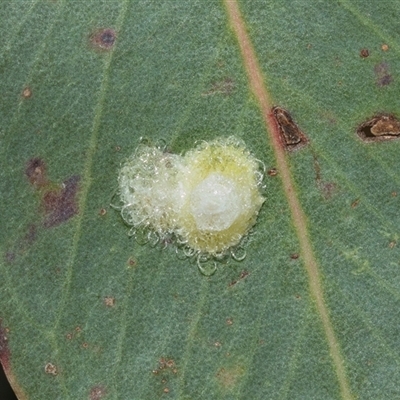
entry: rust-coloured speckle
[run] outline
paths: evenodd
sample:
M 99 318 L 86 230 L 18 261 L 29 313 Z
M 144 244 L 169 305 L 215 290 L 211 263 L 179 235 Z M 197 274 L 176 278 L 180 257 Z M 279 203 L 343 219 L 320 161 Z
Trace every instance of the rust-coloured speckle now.
M 396 241 L 391 241 L 388 246 L 389 246 L 390 249 L 393 249 L 396 245 L 397 244 Z
M 76 195 L 78 190 L 80 177 L 78 176 L 72 176 L 63 183 L 61 190 L 51 190 L 44 194 L 43 199 L 43 204 L 46 217 L 43 225 L 48 228 L 57 226 L 66 221 L 78 213 L 78 205 L 76 199 Z
M 268 170 L 267 173 L 269 176 L 273 177 L 278 175 L 278 172 L 276 168 L 272 168 Z
M 392 197 L 397 197 L 397 192 L 393 191 L 391 194 Z
M 369 50 L 365 48 L 364 48 L 362 49 L 361 49 L 360 53 L 360 57 L 365 58 L 367 58 L 369 55 Z
M 25 173 L 28 178 L 30 183 L 36 187 L 39 188 L 44 186 L 48 183 L 46 173 L 46 165 L 42 159 L 38 158 L 33 158 L 28 161 L 25 169 Z
M 389 46 L 386 44 L 382 44 L 381 48 L 383 52 L 384 50 L 385 52 L 389 50 Z
M 228 287 L 231 287 L 235 285 L 241 280 L 245 279 L 248 275 L 250 275 L 249 271 L 243 270 L 240 275 L 238 279 L 236 280 L 231 281 L 228 285 Z
M 298 257 L 300 257 L 298 253 L 294 253 L 293 254 L 292 253 L 290 257 L 292 260 L 296 260 L 300 258 Z
M 87 349 L 89 346 L 87 342 L 83 342 L 82 345 L 83 348 Z
M 31 88 L 27 87 L 25 87 L 22 92 L 22 96 L 24 99 L 28 99 L 28 98 L 32 97 L 32 92 Z
M 351 208 L 356 208 L 358 205 L 360 201 L 360 199 L 358 198 L 354 200 L 351 204 Z
M 58 372 L 57 368 L 54 364 L 50 363 L 47 363 L 44 368 L 45 372 L 45 373 L 55 376 L 59 373 Z
M 2 321 L 0 318 L 0 361 L 5 371 L 9 370 L 10 352 L 8 345 L 8 335 L 7 337 L 8 328 L 2 326 Z
M 113 297 L 105 297 L 104 300 L 104 304 L 108 307 L 114 307 L 115 305 L 115 298 Z
M 240 279 L 244 279 L 251 274 L 246 270 L 243 270 L 240 275 Z
M 96 31 L 91 35 L 90 40 L 91 43 L 93 47 L 104 51 L 111 50 L 113 47 L 116 41 L 117 36 L 116 31 L 110 28 L 106 28 L 104 29 L 100 29 Z
M 99 212 L 99 215 L 102 216 L 106 215 L 107 211 L 105 208 L 101 208 Z
M 129 267 L 135 267 L 137 263 L 137 262 L 134 258 L 130 257 L 132 258 L 129 258 L 128 263 Z
M 163 390 L 164 393 L 169 393 L 169 388 L 167 387 L 166 386 Z
M 226 320 L 226 324 L 229 326 L 233 325 L 233 319 L 231 318 L 227 318 Z
M 98 386 L 94 386 L 90 391 L 89 396 L 89 400 L 101 400 L 107 393 L 107 391 L 105 387 L 101 385 L 96 385 Z

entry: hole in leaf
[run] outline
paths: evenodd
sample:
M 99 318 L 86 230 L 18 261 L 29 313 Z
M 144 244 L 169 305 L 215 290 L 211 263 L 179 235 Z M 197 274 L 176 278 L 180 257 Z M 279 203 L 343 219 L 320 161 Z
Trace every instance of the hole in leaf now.
M 379 114 L 361 124 L 357 129 L 357 134 L 364 142 L 383 141 L 390 140 L 398 138 L 400 135 L 400 122 L 394 115 L 390 114 Z

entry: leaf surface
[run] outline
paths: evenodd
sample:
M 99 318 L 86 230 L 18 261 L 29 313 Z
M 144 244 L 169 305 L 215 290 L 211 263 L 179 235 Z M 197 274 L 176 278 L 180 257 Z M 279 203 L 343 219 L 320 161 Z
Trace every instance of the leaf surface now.
M 172 245 L 160 246 L 140 245 L 127 235 L 129 229 L 110 206 L 117 189 L 118 168 L 143 138 L 155 142 L 163 139 L 171 152 L 184 153 L 198 141 L 233 135 L 243 139 L 252 153 L 270 169 L 278 167 L 271 126 L 267 125 L 251 84 L 239 40 L 224 3 L 211 1 L 125 2 L 12 1 L 1 6 L 0 90 L 1 190 L 3 207 L 0 237 L 0 359 L 20 399 L 46 399 L 199 399 L 340 399 L 345 398 L 378 399 L 398 397 L 399 357 L 399 194 L 398 161 L 400 140 L 365 143 L 356 135 L 356 127 L 380 113 L 399 114 L 399 34 L 395 29 L 400 6 L 395 2 L 275 2 L 240 2 L 239 9 L 271 104 L 285 108 L 310 141 L 306 147 L 284 155 L 286 170 L 265 178 L 267 198 L 248 246 L 245 261 L 220 264 L 214 276 L 203 277 L 192 260 L 179 260 Z M 290 175 L 293 193 L 305 215 L 300 232 L 281 176 Z M 320 295 L 332 328 L 343 371 L 341 376 L 315 294 Z M 315 293 L 303 244 L 305 239 L 310 244 L 320 277 Z M 343 393 L 343 382 L 349 387 L 349 394 Z

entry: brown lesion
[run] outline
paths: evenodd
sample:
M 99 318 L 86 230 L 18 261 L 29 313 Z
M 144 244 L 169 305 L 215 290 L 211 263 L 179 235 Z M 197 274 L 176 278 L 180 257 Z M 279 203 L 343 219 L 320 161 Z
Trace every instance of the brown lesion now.
M 357 134 L 363 141 L 368 142 L 384 141 L 396 139 L 400 137 L 400 122 L 395 116 L 391 114 L 382 113 L 376 115 L 370 119 L 359 125 L 357 129 Z
M 28 161 L 25 169 L 25 173 L 28 178 L 30 183 L 34 186 L 38 188 L 45 186 L 48 182 L 46 174 L 47 170 L 45 162 L 39 158 L 33 158 Z
M 272 107 L 272 113 L 279 129 L 280 139 L 282 145 L 286 150 L 291 151 L 297 150 L 303 147 L 308 144 L 309 140 L 304 133 L 294 121 L 289 112 L 283 108 L 279 106 Z
M 374 70 L 376 77 L 376 82 L 379 87 L 381 87 L 389 85 L 393 80 L 393 78 L 390 72 L 388 63 L 384 62 L 382 62 L 376 65 L 375 64 Z
M 221 94 L 227 96 L 232 94 L 235 88 L 235 83 L 233 79 L 229 77 L 226 78 L 220 81 L 216 81 L 211 84 L 211 88 L 207 91 L 201 94 L 204 96 L 209 96 L 217 94 Z
M 44 226 L 48 228 L 56 226 L 68 220 L 78 213 L 78 204 L 76 199 L 76 195 L 79 188 L 79 176 L 72 176 L 63 183 L 60 190 L 51 190 L 45 193 L 42 201 L 46 217 L 45 216 Z
M 110 51 L 114 46 L 117 38 L 117 34 L 115 30 L 111 28 L 103 28 L 97 30 L 91 34 L 90 38 L 90 42 L 93 48 L 104 51 Z
M 28 99 L 32 97 L 32 89 L 30 87 L 26 86 L 23 90 L 22 92 L 22 96 L 24 99 Z
M 106 387 L 102 385 L 97 385 L 93 387 L 92 387 L 89 394 L 89 399 L 92 400 L 99 400 L 106 396 L 107 392 Z
M 228 390 L 232 390 L 238 383 L 240 379 L 241 379 L 245 372 L 244 368 L 238 365 L 224 368 L 220 368 L 216 374 L 217 381 L 224 389 Z
M 231 287 L 235 285 L 240 281 L 248 277 L 250 274 L 251 273 L 246 270 L 243 270 L 240 274 L 239 278 L 230 282 L 228 285 L 228 287 Z

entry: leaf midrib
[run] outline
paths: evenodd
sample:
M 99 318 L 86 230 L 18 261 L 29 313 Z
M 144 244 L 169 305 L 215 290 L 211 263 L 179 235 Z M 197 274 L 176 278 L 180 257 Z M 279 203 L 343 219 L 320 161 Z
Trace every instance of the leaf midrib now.
M 224 0 L 229 20 L 239 45 L 251 89 L 257 100 L 267 129 L 271 137 L 271 141 L 274 151 L 278 168 L 291 214 L 294 227 L 299 241 L 300 251 L 308 276 L 311 297 L 314 301 L 324 329 L 333 363 L 335 368 L 341 393 L 343 399 L 353 399 L 346 372 L 344 366 L 344 362 L 339 343 L 334 331 L 328 308 L 325 302 L 323 288 L 320 273 L 320 268 L 317 262 L 308 233 L 306 217 L 298 199 L 294 183 L 288 163 L 285 151 L 280 142 L 278 128 L 271 112 L 271 104 L 260 67 L 250 39 L 245 28 L 245 23 L 242 17 L 236 0 Z

